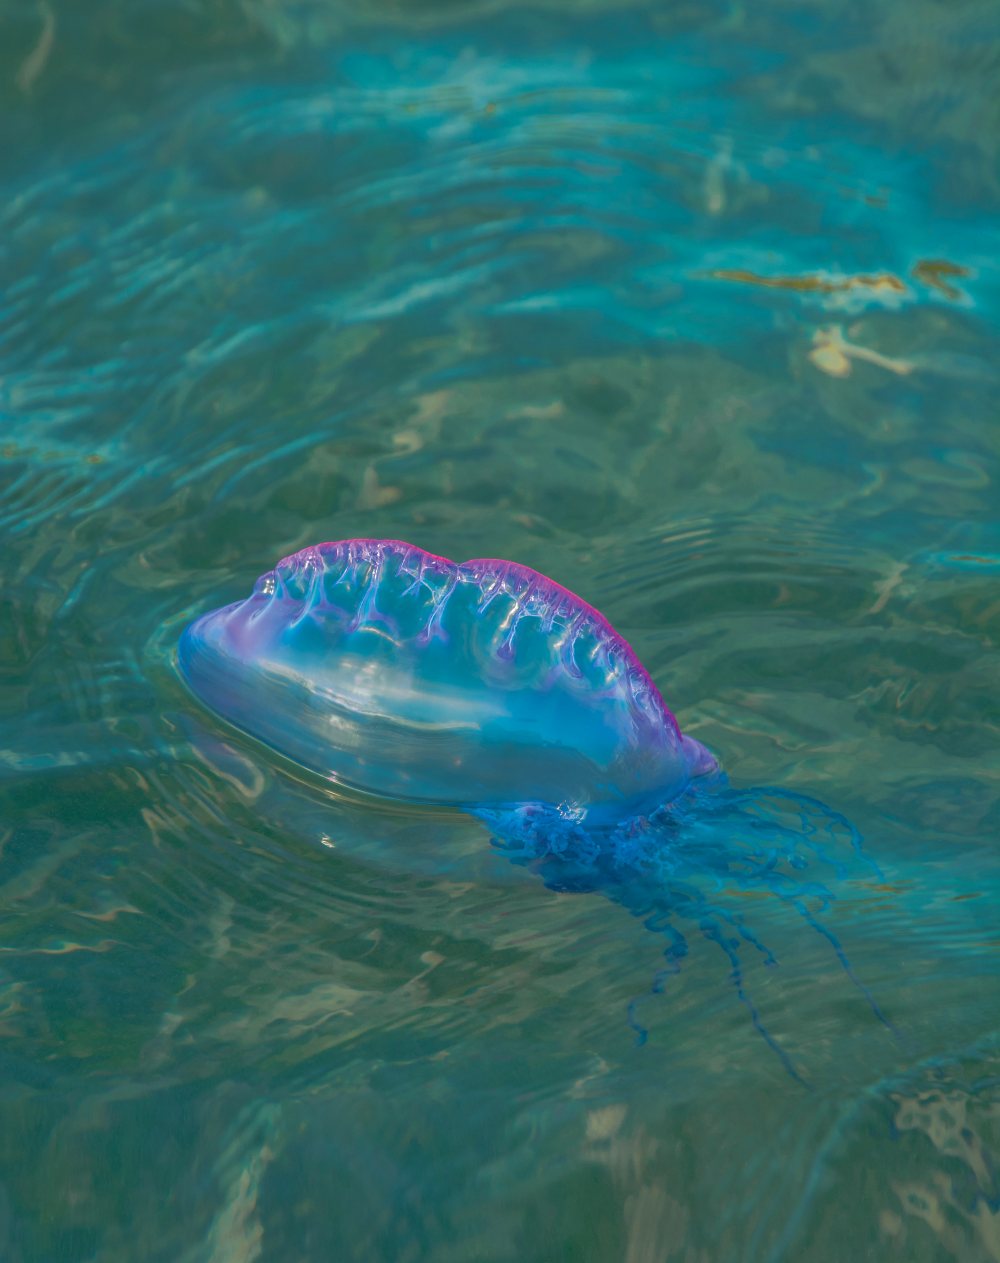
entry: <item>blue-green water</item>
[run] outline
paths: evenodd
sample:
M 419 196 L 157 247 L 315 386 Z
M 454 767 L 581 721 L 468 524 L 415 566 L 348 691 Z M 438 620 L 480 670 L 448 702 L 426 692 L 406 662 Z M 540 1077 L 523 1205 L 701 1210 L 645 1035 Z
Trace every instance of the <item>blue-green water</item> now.
M 1000 474 L 1000 18 L 994 3 L 549 4 L 543 7 L 217 0 L 24 0 L 1 8 L 0 416 L 0 1258 L 17 1262 L 356 1263 L 701 1263 L 1000 1260 L 998 977 Z M 602 894 L 559 894 L 494 852 L 471 819 L 338 800 L 210 717 L 182 690 L 171 660 L 180 630 L 196 612 L 238 598 L 281 556 L 320 539 L 398 537 L 450 558 L 512 557 L 575 589 L 629 638 L 685 728 L 718 753 L 735 786 L 772 785 L 816 796 L 856 822 L 880 874 L 847 856 L 822 917 L 893 1029 L 881 1024 L 824 939 L 779 898 L 710 891 L 776 954 L 776 971 L 744 944 L 745 986 L 800 1083 L 754 1028 L 723 953 L 689 921 L 681 972 L 663 975 L 665 938 Z

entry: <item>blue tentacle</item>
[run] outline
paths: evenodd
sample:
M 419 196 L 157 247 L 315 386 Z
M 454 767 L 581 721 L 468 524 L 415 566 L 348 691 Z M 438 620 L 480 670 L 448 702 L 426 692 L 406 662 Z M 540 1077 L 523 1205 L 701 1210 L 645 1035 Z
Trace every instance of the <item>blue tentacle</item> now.
M 880 879 L 879 865 L 864 855 L 862 835 L 846 817 L 809 795 L 767 786 L 731 790 L 721 775 L 705 788 L 696 788 L 645 816 L 630 816 L 611 828 L 588 821 L 585 811 L 534 802 L 475 808 L 470 812 L 491 829 L 493 845 L 515 863 L 531 867 L 551 889 L 582 892 L 599 890 L 641 919 L 648 931 L 669 936 L 665 968 L 656 973 L 649 994 L 662 994 L 669 978 L 677 974 L 688 951 L 687 941 L 671 922 L 677 917 L 697 921 L 705 938 L 717 944 L 730 961 L 730 978 L 755 1027 L 795 1080 L 805 1084 L 789 1057 L 768 1032 L 747 990 L 740 953 L 741 940 L 761 953 L 766 968 L 778 967 L 772 951 L 740 914 L 724 907 L 728 890 L 764 891 L 793 906 L 807 924 L 828 941 L 849 980 L 860 990 L 878 1021 L 899 1036 L 851 965 L 837 937 L 806 906 L 805 899 L 816 899 L 824 911 L 836 896 L 808 871 L 816 864 L 830 869 L 838 882 L 848 878 L 848 862 L 835 849 L 849 845 L 849 855 L 862 857 Z M 628 1021 L 642 1045 L 648 1034 L 638 1017 L 639 997 L 628 1006 Z M 702 886 L 708 880 L 715 894 L 710 900 Z M 731 938 L 721 927 L 732 927 Z

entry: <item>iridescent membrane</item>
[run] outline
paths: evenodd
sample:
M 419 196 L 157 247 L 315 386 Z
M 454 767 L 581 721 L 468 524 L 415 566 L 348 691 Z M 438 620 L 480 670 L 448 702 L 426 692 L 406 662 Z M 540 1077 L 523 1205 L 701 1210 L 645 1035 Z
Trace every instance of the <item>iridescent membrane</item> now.
M 285 560 L 258 581 L 250 598 L 201 617 L 185 631 L 179 647 L 179 667 L 190 686 L 213 710 L 290 758 L 336 781 L 382 796 L 476 808 L 513 803 L 538 803 L 573 813 L 591 827 L 604 828 L 673 800 L 697 777 L 715 769 L 715 759 L 697 742 L 684 736 L 632 649 L 596 610 L 539 573 L 507 561 L 480 560 L 458 565 L 397 541 L 354 540 L 311 547 Z

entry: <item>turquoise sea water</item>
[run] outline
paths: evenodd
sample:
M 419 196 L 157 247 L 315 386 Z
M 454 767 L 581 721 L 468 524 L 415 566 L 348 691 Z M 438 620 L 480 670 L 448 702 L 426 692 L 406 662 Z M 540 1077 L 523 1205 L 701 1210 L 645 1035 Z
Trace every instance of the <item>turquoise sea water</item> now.
M 347 1263 L 709 1263 L 1000 1260 L 1000 863 L 1000 524 L 1000 265 L 1000 19 L 993 2 L 568 4 L 334 3 L 329 0 L 17 0 L 0 9 L 0 1260 L 112 1263 Z M 559 893 L 494 850 L 470 818 L 341 799 L 205 713 L 179 684 L 172 654 L 194 614 L 240 597 L 279 558 L 312 542 L 362 536 L 400 538 L 454 559 L 503 556 L 537 568 L 590 601 L 630 640 L 684 727 L 718 754 L 735 787 L 770 785 L 816 797 L 857 824 L 870 865 L 836 833 L 815 912 L 890 1025 L 882 1024 L 821 933 L 777 896 L 692 883 L 775 953 L 777 970 L 743 943 L 743 982 L 775 1047 L 757 1033 L 720 945 L 688 919 L 679 973 L 665 971 L 663 928 L 599 893 Z

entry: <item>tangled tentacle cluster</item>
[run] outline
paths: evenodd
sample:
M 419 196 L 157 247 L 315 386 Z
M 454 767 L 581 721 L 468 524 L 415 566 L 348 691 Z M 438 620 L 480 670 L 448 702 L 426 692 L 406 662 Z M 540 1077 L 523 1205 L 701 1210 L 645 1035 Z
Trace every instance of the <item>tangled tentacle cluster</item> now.
M 542 803 L 520 803 L 470 812 L 490 828 L 494 847 L 513 861 L 541 875 L 549 888 L 562 891 L 600 890 L 641 919 L 648 930 L 667 936 L 666 965 L 654 978 L 650 994 L 662 994 L 668 979 L 678 973 L 690 947 L 675 920 L 695 922 L 704 937 L 717 945 L 729 960 L 731 982 L 754 1025 L 794 1079 L 802 1081 L 789 1056 L 769 1034 L 746 987 L 740 948 L 745 943 L 761 954 L 766 968 L 777 967 L 776 957 L 740 913 L 726 905 L 727 891 L 765 891 L 794 907 L 812 930 L 827 940 L 848 977 L 862 993 L 878 1020 L 892 1029 L 867 988 L 858 980 L 836 935 L 819 919 L 836 896 L 812 872 L 821 865 L 840 881 L 848 876 L 848 857 L 859 858 L 880 878 L 878 866 L 862 854 L 862 837 L 850 820 L 810 796 L 775 787 L 730 789 L 721 773 L 708 785 L 692 786 L 684 795 L 646 816 L 632 816 L 603 833 L 584 827 L 579 812 L 570 807 L 554 808 Z M 647 1037 L 633 1000 L 628 1016 L 641 1044 Z

